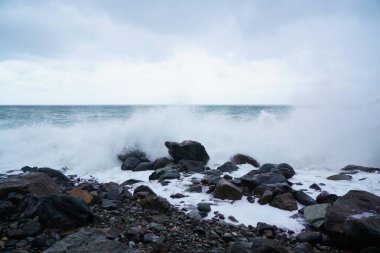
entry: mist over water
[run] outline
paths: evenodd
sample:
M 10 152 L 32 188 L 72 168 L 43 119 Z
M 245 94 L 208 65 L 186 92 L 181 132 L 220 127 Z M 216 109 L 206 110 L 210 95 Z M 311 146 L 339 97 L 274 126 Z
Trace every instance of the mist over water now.
M 348 164 L 355 164 L 380 167 L 380 120 L 377 114 L 379 110 L 376 105 L 366 106 L 305 107 L 257 106 L 196 106 L 129 106 L 111 107 L 103 106 L 29 107 L 25 108 L 9 107 L 0 107 L 0 172 L 20 168 L 25 165 L 34 166 L 49 166 L 54 168 L 69 167 L 69 173 L 88 174 L 121 166 L 116 156 L 123 148 L 139 148 L 147 153 L 151 159 L 169 155 L 163 142 L 170 141 L 197 140 L 205 146 L 211 158 L 209 163 L 211 167 L 229 160 L 229 157 L 239 152 L 253 156 L 261 163 L 273 163 L 286 162 L 300 170 L 308 168 L 325 168 L 337 170 Z

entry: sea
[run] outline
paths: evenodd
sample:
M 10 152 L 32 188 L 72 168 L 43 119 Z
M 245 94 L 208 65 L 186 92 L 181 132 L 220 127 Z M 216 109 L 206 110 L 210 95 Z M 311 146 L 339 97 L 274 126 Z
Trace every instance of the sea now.
M 121 163 L 116 156 L 125 150 L 136 149 L 144 151 L 151 160 L 169 155 L 164 143 L 170 141 L 196 140 L 204 145 L 210 157 L 208 165 L 212 170 L 227 161 L 236 153 L 242 153 L 253 157 L 261 163 L 289 163 L 297 173 L 291 180 L 295 189 L 306 189 L 308 194 L 314 197 L 319 193 L 309 188 L 312 183 L 324 184 L 323 189 L 341 196 L 351 189 L 365 190 L 380 195 L 380 174 L 359 173 L 354 175 L 351 181 L 329 181 L 326 177 L 339 173 L 341 168 L 350 164 L 375 167 L 380 167 L 380 125 L 379 108 L 374 106 L 300 106 L 278 105 L 116 105 L 14 106 L 0 106 L 0 175 L 20 173 L 20 168 L 27 166 L 48 167 L 60 170 L 69 175 L 76 175 L 82 178 L 94 177 L 101 182 L 113 181 L 119 183 L 131 178 L 142 180 L 147 185 L 176 205 L 184 205 L 170 198 L 170 194 L 184 192 L 191 179 L 185 177 L 164 187 L 159 183 L 147 180 L 151 171 L 134 173 L 120 170 Z M 290 212 L 256 204 L 253 205 L 244 200 L 231 203 L 216 202 L 207 194 L 188 193 L 186 203 L 195 205 L 201 201 L 214 201 L 215 205 L 213 209 L 228 215 L 233 215 L 241 222 L 255 225 L 255 222 L 262 221 L 299 230 L 304 226 L 298 221 L 289 219 Z M 231 173 L 235 177 L 240 177 L 254 168 L 249 165 L 242 165 L 238 171 Z M 276 221 L 272 220 L 273 215 L 278 217 Z M 193 176 L 201 178 L 201 174 Z

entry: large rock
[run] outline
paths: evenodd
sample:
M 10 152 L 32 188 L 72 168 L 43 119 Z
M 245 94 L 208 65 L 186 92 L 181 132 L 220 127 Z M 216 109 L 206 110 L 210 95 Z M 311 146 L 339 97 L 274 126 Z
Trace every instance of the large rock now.
M 311 196 L 307 195 L 304 191 L 300 190 L 295 193 L 294 196 L 299 203 L 305 206 L 313 205 L 317 204 L 316 200 L 314 200 Z
M 326 217 L 325 228 L 326 232 L 331 239 L 344 246 L 354 247 L 375 246 L 380 247 L 380 197 L 368 192 L 362 191 L 352 190 L 343 196 L 337 199 L 327 213 Z
M 203 161 L 184 160 L 183 160 L 180 161 L 180 162 L 184 171 L 191 172 L 199 173 L 205 171 L 205 165 Z
M 272 206 L 281 209 L 289 211 L 297 210 L 297 203 L 292 194 L 290 193 L 283 193 L 285 194 L 280 194 L 274 197 L 273 201 L 269 204 Z
M 136 168 L 140 163 L 146 162 L 150 162 L 145 153 L 139 150 L 131 150 L 118 155 L 118 157 L 123 163 L 121 169 L 124 170 L 132 170 Z
M 344 180 L 351 180 L 352 178 L 352 176 L 344 174 L 335 174 L 337 175 L 333 175 L 326 178 L 329 180 L 337 181 Z
M 354 165 L 348 165 L 341 169 L 343 171 L 347 171 L 351 172 L 356 171 L 360 171 L 370 173 L 376 172 L 380 172 L 380 168 L 367 167 Z
M 225 173 L 225 172 L 230 173 L 239 169 L 239 167 L 234 164 L 230 162 L 227 162 L 222 165 L 216 168 L 220 171 L 220 172 Z
M 8 193 L 13 192 L 24 194 L 25 193 L 30 193 L 38 197 L 42 197 L 54 193 L 59 193 L 60 191 L 58 186 L 49 176 L 44 173 L 38 172 L 29 172 L 21 174 L 14 176 L 9 176 L 8 178 L 0 180 L 0 199 L 4 198 Z
M 280 163 L 282 164 L 264 164 L 264 165 L 260 167 L 259 172 L 262 173 L 266 173 L 271 172 L 283 175 L 287 180 L 295 175 L 295 171 L 294 170 L 290 165 L 285 163 Z
M 39 205 L 37 212 L 39 219 L 40 223 L 45 227 L 50 228 L 56 228 L 60 229 L 67 230 L 83 226 L 88 224 L 93 221 L 94 217 L 88 206 L 85 201 L 78 197 L 69 196 L 53 194 L 44 198 Z
M 60 252 L 81 253 L 105 252 L 112 253 L 137 253 L 141 252 L 141 251 L 128 247 L 127 245 L 120 242 L 111 240 L 107 238 L 107 233 L 101 230 L 101 229 L 86 227 L 75 233 L 68 236 L 61 240 L 57 242 L 52 246 L 44 251 L 44 253 L 56 253 Z
M 218 184 L 217 184 L 213 193 L 213 196 L 216 198 L 223 199 L 236 200 L 240 200 L 242 197 L 242 193 L 243 193 L 242 189 L 241 189 L 228 181 L 224 179 L 221 179 Z
M 276 173 L 271 172 L 267 173 L 258 173 L 258 171 L 254 170 L 248 173 L 240 178 L 241 180 L 241 184 L 251 189 L 253 189 L 262 184 L 271 185 L 285 183 L 287 182 L 285 177 L 283 175 Z
M 333 204 L 338 198 L 338 196 L 334 194 L 331 194 L 326 191 L 322 191 L 317 197 L 316 200 L 318 204 L 327 203 Z
M 143 208 L 148 209 L 155 210 L 159 212 L 164 213 L 170 210 L 170 204 L 165 198 L 156 196 L 149 196 L 146 198 L 141 200 L 141 204 Z
M 21 170 L 24 172 L 41 172 L 46 174 L 53 179 L 56 183 L 58 185 L 66 187 L 71 185 L 72 184 L 71 180 L 60 171 L 58 170 L 52 169 L 47 167 L 43 167 L 41 168 L 25 166 Z
M 149 180 L 157 180 L 161 181 L 173 179 L 179 179 L 181 175 L 175 168 L 169 167 L 164 167 L 166 168 L 159 169 L 154 172 L 149 176 Z
M 257 168 L 260 167 L 260 164 L 253 158 L 247 155 L 241 154 L 237 154 L 230 158 L 230 162 L 236 165 L 243 164 L 250 164 L 255 167 Z
M 180 143 L 174 142 L 168 142 L 170 141 L 165 142 L 165 146 L 169 149 L 169 153 L 174 159 L 176 163 L 177 162 L 183 159 L 186 160 L 201 161 L 205 163 L 206 164 L 209 160 L 210 158 L 204 147 L 201 143 L 194 141 L 188 140 Z
M 312 205 L 305 207 L 304 212 L 304 216 L 307 222 L 311 224 L 313 226 L 317 228 L 321 227 L 324 224 L 326 216 L 327 210 L 332 206 L 328 203 L 324 203 L 326 204 L 320 204 Z
M 252 240 L 251 252 L 258 253 L 289 253 L 290 251 L 283 246 L 279 241 L 275 239 L 272 239 L 260 238 L 257 237 Z

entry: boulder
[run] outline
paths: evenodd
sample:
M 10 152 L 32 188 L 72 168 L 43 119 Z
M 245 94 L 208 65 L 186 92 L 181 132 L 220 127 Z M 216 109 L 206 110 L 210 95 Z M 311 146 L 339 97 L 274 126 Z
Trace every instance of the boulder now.
M 298 242 L 302 243 L 307 242 L 311 244 L 315 244 L 321 241 L 322 237 L 322 235 L 318 232 L 306 231 L 299 234 L 298 234 L 296 238 Z
M 260 167 L 259 172 L 262 173 L 266 173 L 271 172 L 283 175 L 286 179 L 288 179 L 295 175 L 295 171 L 294 170 L 290 165 L 285 163 L 280 163 L 282 164 L 265 164 Z
M 25 193 L 30 193 L 38 197 L 42 197 L 54 193 L 59 193 L 60 191 L 58 186 L 49 176 L 44 173 L 40 172 L 29 172 L 21 174 L 14 176 L 9 176 L 8 178 L 0 180 L 0 199 L 4 198 L 8 193 L 13 192 L 24 194 Z
M 145 192 L 149 193 L 149 195 L 157 196 L 155 192 L 149 187 L 144 185 L 142 185 L 138 186 L 138 187 L 134 189 L 133 195 L 135 195 L 140 192 Z
M 337 175 L 333 175 L 326 178 L 329 180 L 337 181 L 342 180 L 351 180 L 352 178 L 352 176 L 345 174 L 335 174 Z
M 317 204 L 316 200 L 315 200 L 310 196 L 305 193 L 306 192 L 299 190 L 301 191 L 297 191 L 294 195 L 295 199 L 301 204 L 305 206 L 313 205 Z
M 378 173 L 380 172 L 380 168 L 367 167 L 354 165 L 348 165 L 341 169 L 343 171 L 350 171 L 348 172 L 360 171 L 370 173 L 378 172 Z
M 148 209 L 155 210 L 162 213 L 166 212 L 170 210 L 170 203 L 164 198 L 156 196 L 150 196 L 140 201 L 143 208 Z
M 175 162 L 177 162 L 183 159 L 186 160 L 201 161 L 203 161 L 206 165 L 210 158 L 204 147 L 201 143 L 194 141 L 188 140 L 180 143 L 174 142 L 168 142 L 170 141 L 165 142 L 165 145 L 168 149 L 169 153 L 173 158 Z
M 317 197 L 316 200 L 318 204 L 327 203 L 333 204 L 338 198 L 338 196 L 334 194 L 331 194 L 326 191 L 322 191 Z
M 290 193 L 283 193 L 285 194 L 280 194 L 274 197 L 273 201 L 270 204 L 271 206 L 284 210 L 290 211 L 297 210 L 297 203 L 292 194 Z
M 252 240 L 251 252 L 258 253 L 290 253 L 290 251 L 283 246 L 278 240 L 274 239 L 270 239 L 260 238 L 257 237 Z
M 225 173 L 225 172 L 230 173 L 239 169 L 239 167 L 234 164 L 230 162 L 227 162 L 222 165 L 216 168 L 220 171 L 220 172 Z
M 86 225 L 93 221 L 94 217 L 88 206 L 85 201 L 78 197 L 69 196 L 53 194 L 44 198 L 40 203 L 37 211 L 39 218 L 40 223 L 45 227 L 50 228 L 56 228 L 66 230 L 72 229 Z
M 351 247 L 380 246 L 380 197 L 368 192 L 362 191 L 352 190 L 336 200 L 328 211 L 326 216 L 326 220 L 324 228 L 331 239 L 344 246 Z
M 136 168 L 140 163 L 146 162 L 150 162 L 145 153 L 139 150 L 130 150 L 132 151 L 127 151 L 122 154 L 119 154 L 118 157 L 123 163 L 121 169 L 124 170 L 132 170 Z
M 249 164 L 257 168 L 260 167 L 260 164 L 253 158 L 247 155 L 241 154 L 237 154 L 230 158 L 230 162 L 236 165 L 243 164 Z
M 155 170 L 154 163 L 152 162 L 142 162 L 137 165 L 137 166 L 132 169 L 132 171 L 140 171 Z
M 185 160 L 181 160 L 180 163 L 181 164 L 184 171 L 188 172 L 192 172 L 199 173 L 205 171 L 205 163 L 202 161 Z
M 181 175 L 175 168 L 170 167 L 167 167 L 156 170 L 155 172 L 154 172 L 149 176 L 149 180 L 157 180 L 161 182 L 162 181 L 172 179 L 179 179 Z
M 70 179 L 61 172 L 61 171 L 45 167 L 40 168 L 36 167 L 32 167 L 26 166 L 21 169 L 24 172 L 41 172 L 46 174 L 53 179 L 56 184 L 62 186 L 66 187 L 71 185 L 72 183 Z
M 206 203 L 199 203 L 198 202 L 197 207 L 199 211 L 207 212 L 207 213 L 211 211 L 211 209 L 210 204 Z
M 325 221 L 325 219 L 327 211 L 331 206 L 330 204 L 326 203 L 325 204 L 321 204 L 311 205 L 304 208 L 304 216 L 307 222 L 313 226 L 317 228 L 321 227 Z
M 92 196 L 85 190 L 83 190 L 79 187 L 75 187 L 75 188 L 67 192 L 68 195 L 81 198 L 82 199 L 88 204 L 90 204 L 93 200 L 93 196 Z
M 273 199 L 273 192 L 269 190 L 265 190 L 261 197 L 260 198 L 258 202 L 260 205 L 264 205 L 270 203 Z
M 218 184 L 217 184 L 213 193 L 213 196 L 216 198 L 223 199 L 236 200 L 240 200 L 242 197 L 242 193 L 243 193 L 242 189 L 241 189 L 228 181 L 224 179 L 221 179 Z
M 252 170 L 240 178 L 241 182 L 242 185 L 249 188 L 249 189 L 253 189 L 257 187 L 258 185 L 263 184 L 274 184 L 287 183 L 286 178 L 282 175 L 275 173 L 271 172 L 267 173 L 260 173 L 256 170 Z
M 42 252 L 47 253 L 68 252 L 73 253 L 87 253 L 98 252 L 121 253 L 139 253 L 142 251 L 128 247 L 127 245 L 120 242 L 111 240 L 107 238 L 107 233 L 100 229 L 94 228 L 86 227 L 75 233 L 68 236 L 61 240 L 57 242 L 49 248 Z
M 155 169 L 158 169 L 166 167 L 171 163 L 173 162 L 172 160 L 166 157 L 161 157 L 163 158 L 157 158 L 153 163 Z

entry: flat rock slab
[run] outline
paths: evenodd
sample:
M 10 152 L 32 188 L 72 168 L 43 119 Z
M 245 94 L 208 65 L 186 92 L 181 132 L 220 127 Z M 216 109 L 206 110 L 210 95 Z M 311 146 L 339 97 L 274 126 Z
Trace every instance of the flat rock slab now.
M 29 172 L 21 174 L 15 176 L 11 176 L 5 179 L 0 180 L 0 198 L 4 198 L 7 194 L 11 192 L 22 193 L 30 193 L 38 197 L 43 197 L 51 194 L 60 192 L 58 185 L 46 174 L 41 172 Z
M 79 231 L 64 238 L 56 243 L 51 247 L 42 252 L 47 253 L 56 253 L 60 252 L 81 253 L 106 252 L 111 253 L 139 253 L 142 251 L 138 250 L 129 248 L 128 246 L 120 242 L 114 241 L 107 238 L 107 233 L 99 229 L 93 228 L 84 228 Z
M 307 222 L 308 222 L 313 226 L 317 228 L 318 228 L 323 225 L 323 224 L 325 221 L 325 219 L 327 211 L 331 206 L 331 204 L 327 203 L 323 204 L 320 204 L 312 205 L 305 207 L 304 212 L 304 216 Z

